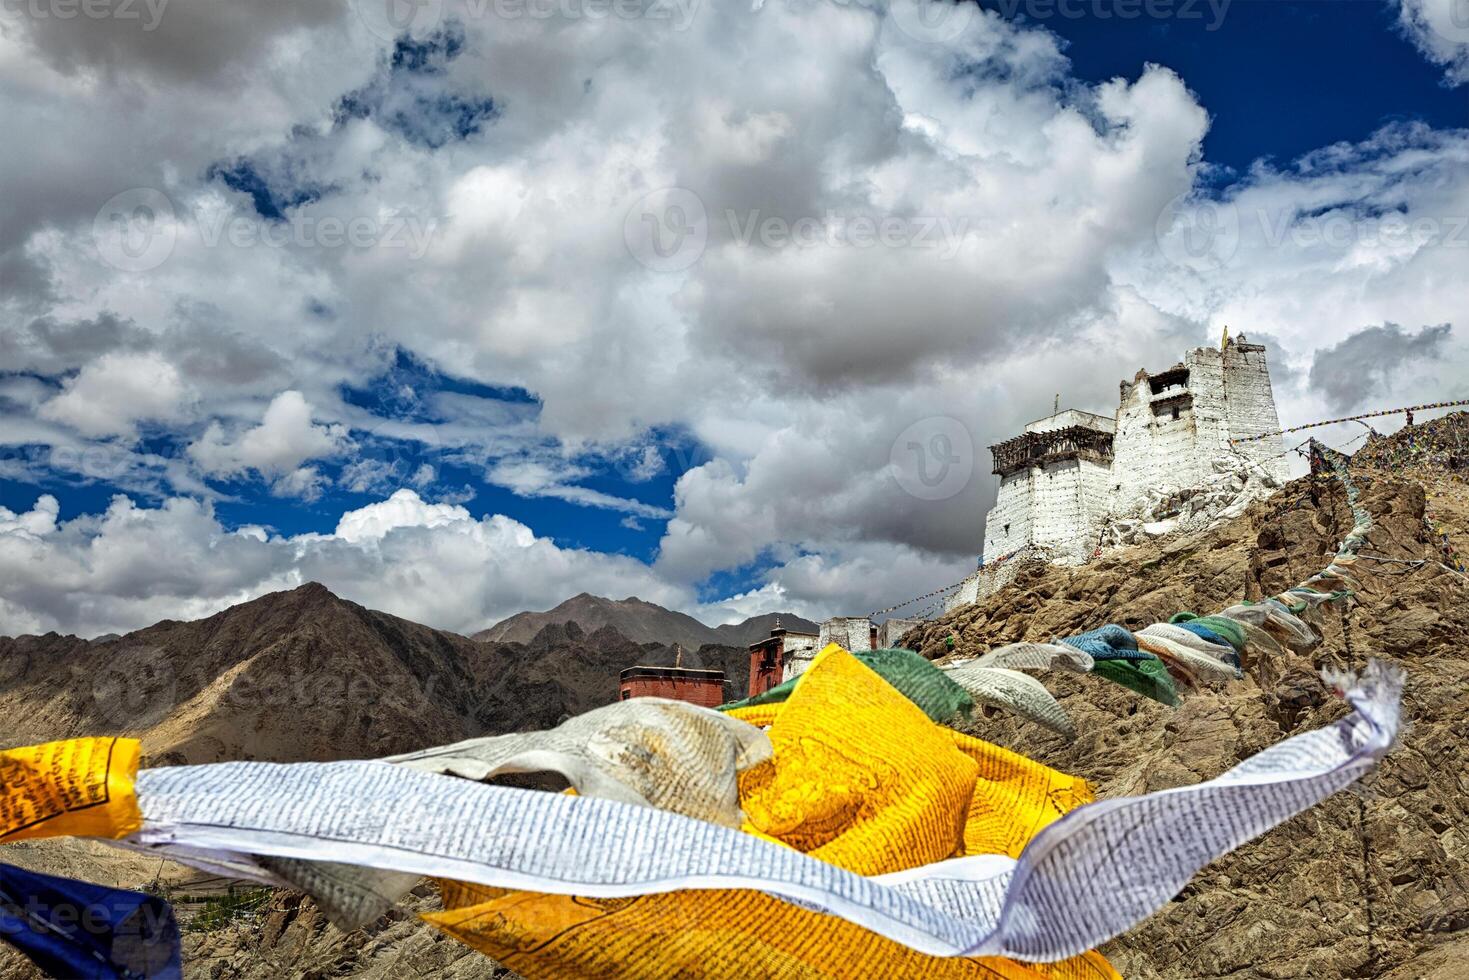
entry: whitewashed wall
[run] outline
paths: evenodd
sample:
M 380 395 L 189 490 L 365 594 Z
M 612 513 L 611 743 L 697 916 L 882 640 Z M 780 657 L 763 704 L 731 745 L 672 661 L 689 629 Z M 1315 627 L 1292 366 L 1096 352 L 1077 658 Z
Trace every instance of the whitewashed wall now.
M 1001 478 L 996 504 L 987 514 L 983 558 L 987 564 L 1011 552 L 1029 545 L 1032 540 L 1032 481 L 1029 469 Z
M 1265 351 L 1232 346 L 1225 352 L 1224 373 L 1229 404 L 1229 437 L 1236 439 L 1278 430 L 1280 426 L 1274 400 Z M 1289 477 L 1289 462 L 1281 455 L 1282 441 L 1280 437 L 1269 437 L 1236 445 L 1235 449 L 1253 461 L 1259 463 L 1278 481 L 1284 483 Z
M 986 569 L 979 569 L 964 580 L 957 591 L 945 599 L 944 612 L 947 613 L 957 608 L 972 604 L 980 598 L 980 589 L 981 583 L 985 576 Z
M 1035 546 L 1049 550 L 1057 561 L 1080 561 L 1091 554 L 1103 519 L 1108 511 L 1111 471 L 1108 466 L 1084 459 L 1072 459 L 1032 468 L 1030 478 L 1032 485 L 1031 541 Z
M 822 649 L 832 642 L 849 651 L 871 649 L 871 621 L 865 617 L 836 617 L 821 623 L 817 649 Z
M 1027 562 L 1036 560 L 1036 553 L 1032 551 L 1009 559 L 999 565 L 986 565 L 964 580 L 959 589 L 945 601 L 945 613 L 989 597 L 1015 580 L 1020 570 Z
M 890 618 L 880 625 L 879 630 L 878 647 L 885 649 L 895 648 L 904 635 L 913 628 L 925 622 L 922 618 Z
M 804 673 L 821 647 L 817 644 L 820 637 L 816 634 L 788 633 L 784 637 L 782 682 Z
M 1199 348 L 1187 353 L 1184 360 L 1191 370 L 1190 387 L 1194 397 L 1195 430 L 1198 434 L 1196 458 L 1202 461 L 1196 475 L 1201 479 L 1209 471 L 1206 467 L 1213 457 L 1227 450 L 1229 435 L 1228 417 L 1230 408 L 1221 352 L 1213 348 Z

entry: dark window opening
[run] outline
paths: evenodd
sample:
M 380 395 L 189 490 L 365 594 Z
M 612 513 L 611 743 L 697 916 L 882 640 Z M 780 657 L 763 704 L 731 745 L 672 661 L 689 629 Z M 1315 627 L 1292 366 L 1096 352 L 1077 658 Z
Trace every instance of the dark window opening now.
M 1152 403 L 1152 412 L 1156 418 L 1165 419 L 1179 419 L 1183 411 L 1191 409 L 1192 401 L 1192 396 L 1185 392 L 1166 398 L 1157 400 Z
M 1149 382 L 1152 393 L 1156 395 L 1169 388 L 1175 386 L 1187 387 L 1190 373 L 1188 369 L 1180 365 L 1167 371 L 1149 377 Z

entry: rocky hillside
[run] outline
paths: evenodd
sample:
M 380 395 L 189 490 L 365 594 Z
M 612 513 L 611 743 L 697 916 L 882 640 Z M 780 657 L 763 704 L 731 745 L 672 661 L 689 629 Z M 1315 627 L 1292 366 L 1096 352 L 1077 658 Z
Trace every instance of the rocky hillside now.
M 816 624 L 789 614 L 764 614 L 739 623 L 710 627 L 692 617 L 634 597 L 617 600 L 582 593 L 544 612 L 523 612 L 516 614 L 473 636 L 477 640 L 500 642 L 527 642 L 546 626 L 574 623 L 587 634 L 608 626 L 635 642 L 672 646 L 679 643 L 687 652 L 707 645 L 745 648 L 751 643 L 766 638 L 777 619 L 789 629 L 815 633 L 818 628 Z
M 1325 640 L 1308 658 L 1289 654 L 1248 661 L 1246 680 L 1221 693 L 1194 694 L 1173 710 L 1094 677 L 1048 673 L 1044 680 L 1072 716 L 1081 735 L 1072 745 L 1033 724 L 999 716 L 977 720 L 976 733 L 1092 781 L 1102 797 L 1151 791 L 1210 779 L 1250 754 L 1297 731 L 1319 726 L 1345 712 L 1317 678 L 1319 667 L 1359 667 L 1371 656 L 1400 663 L 1408 672 L 1404 741 L 1357 794 L 1340 794 L 1207 868 L 1167 908 L 1104 950 L 1128 978 L 1317 977 L 1449 978 L 1469 973 L 1469 680 L 1469 580 L 1441 566 L 1441 543 L 1425 524 L 1425 499 L 1433 500 L 1435 521 L 1462 544 L 1469 540 L 1469 493 L 1450 473 L 1363 470 L 1357 478 L 1376 525 L 1362 554 L 1394 558 L 1397 562 L 1358 561 L 1353 570 L 1363 588 L 1354 605 L 1327 612 L 1320 625 Z M 1009 589 L 916 630 L 906 640 L 932 658 L 972 655 L 1002 643 L 1065 636 L 1109 621 L 1137 628 L 1184 610 L 1208 612 L 1292 586 L 1325 565 L 1352 521 L 1338 483 L 1296 481 L 1217 531 L 1107 553 L 1086 567 L 1031 567 Z
M 1458 411 L 1405 428 L 1384 437 L 1373 432 L 1354 457 L 1355 464 L 1401 472 L 1405 468 L 1444 474 L 1469 474 L 1469 412 Z

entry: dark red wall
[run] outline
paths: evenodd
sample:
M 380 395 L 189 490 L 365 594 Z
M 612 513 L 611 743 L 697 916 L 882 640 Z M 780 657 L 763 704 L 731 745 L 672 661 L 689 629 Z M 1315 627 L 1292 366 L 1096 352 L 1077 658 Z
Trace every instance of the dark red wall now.
M 622 699 L 649 696 L 679 700 L 711 708 L 724 703 L 723 681 L 719 679 L 634 678 L 621 683 L 620 692 Z
M 751 649 L 751 658 L 748 695 L 752 697 L 780 684 L 782 679 L 783 667 L 783 641 L 771 640 Z

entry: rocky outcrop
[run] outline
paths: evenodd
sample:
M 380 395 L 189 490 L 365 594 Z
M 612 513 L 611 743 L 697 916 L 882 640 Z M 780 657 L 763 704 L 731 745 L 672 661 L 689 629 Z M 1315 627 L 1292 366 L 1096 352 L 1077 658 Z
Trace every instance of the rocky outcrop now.
M 1192 694 L 1173 710 L 1092 676 L 1049 673 L 1042 678 L 1074 720 L 1080 736 L 1071 744 L 1031 723 L 1006 717 L 980 719 L 974 733 L 1091 780 L 1102 797 L 1146 792 L 1211 779 L 1247 756 L 1301 729 L 1318 726 L 1345 712 L 1317 677 L 1320 667 L 1360 667 L 1370 655 L 1399 663 L 1409 672 L 1403 742 L 1356 794 L 1341 793 L 1208 867 L 1165 909 L 1103 949 L 1128 978 L 1451 976 L 1452 950 L 1469 942 L 1469 735 L 1465 725 L 1469 645 L 1469 582 L 1435 562 L 1436 550 L 1423 523 L 1425 485 L 1436 494 L 1442 519 L 1460 535 L 1469 529 L 1469 496 L 1443 493 L 1446 483 L 1432 474 L 1413 481 L 1366 470 L 1357 478 L 1376 524 L 1362 553 L 1425 565 L 1359 561 L 1353 571 L 1363 586 L 1354 603 L 1326 610 L 1318 624 L 1324 642 L 1310 654 L 1255 655 L 1246 662 L 1246 679 L 1222 691 Z M 1007 642 L 1064 636 L 1111 621 L 1136 629 L 1182 610 L 1213 612 L 1239 600 L 1278 592 L 1322 568 L 1353 521 L 1337 483 L 1304 479 L 1219 529 L 1111 552 L 1083 567 L 1029 566 L 1008 589 L 929 624 L 906 639 L 932 658 L 971 656 Z
M 1222 455 L 1213 459 L 1211 478 L 1205 483 L 1190 487 L 1159 486 L 1149 491 L 1145 502 L 1131 513 L 1108 520 L 1104 525 L 1100 537 L 1101 547 L 1108 548 L 1138 543 L 1179 533 L 1201 531 L 1241 516 L 1252 502 L 1267 498 L 1279 489 L 1280 484 L 1269 469 L 1242 457 Z

